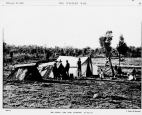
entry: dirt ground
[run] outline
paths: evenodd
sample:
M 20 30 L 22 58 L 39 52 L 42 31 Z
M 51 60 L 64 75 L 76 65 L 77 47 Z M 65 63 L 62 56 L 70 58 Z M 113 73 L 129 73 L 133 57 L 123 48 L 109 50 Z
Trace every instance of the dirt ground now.
M 66 109 L 140 109 L 141 107 L 141 85 L 140 81 L 117 81 L 103 80 L 105 81 L 97 80 L 64 80 L 62 81 L 57 81 L 35 82 L 25 82 L 27 83 L 10 82 L 6 83 L 3 88 L 3 108 L 10 108 L 8 109 L 17 108 L 38 108 L 57 109 L 61 109 L 59 108 Z M 94 94 L 98 96 L 93 98 Z

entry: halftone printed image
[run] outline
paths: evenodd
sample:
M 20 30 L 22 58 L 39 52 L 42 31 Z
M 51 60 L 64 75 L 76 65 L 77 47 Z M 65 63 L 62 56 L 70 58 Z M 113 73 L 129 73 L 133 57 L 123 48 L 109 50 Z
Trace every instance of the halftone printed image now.
M 3 12 L 2 19 L 2 38 L 3 50 L 2 87 L 3 85 L 2 103 L 3 109 L 27 109 L 45 109 L 49 110 L 51 109 L 55 110 L 70 109 L 71 111 L 74 109 L 83 112 L 78 109 L 86 109 L 86 113 L 89 109 L 93 110 L 102 109 L 136 109 L 137 112 L 141 107 L 141 48 L 141 39 L 142 25 L 141 19 L 142 10 L 138 3 L 134 8 L 136 1 L 127 6 L 127 5 L 120 2 L 118 4 L 113 2 L 110 5 L 104 2 L 102 6 L 98 1 L 97 3 L 88 1 L 79 2 L 58 2 L 52 1 L 48 2 L 33 2 L 33 4 L 26 2 L 7 2 L 2 5 Z

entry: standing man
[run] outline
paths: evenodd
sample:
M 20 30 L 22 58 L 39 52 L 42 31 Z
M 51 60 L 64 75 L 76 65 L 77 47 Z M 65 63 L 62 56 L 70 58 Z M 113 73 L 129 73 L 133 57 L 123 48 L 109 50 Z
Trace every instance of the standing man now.
M 100 69 L 99 75 L 102 80 L 104 77 L 104 73 L 102 69 Z
M 77 63 L 78 75 L 78 77 L 81 77 L 81 62 L 80 57 Z
M 68 60 L 66 60 L 66 65 L 65 70 L 68 77 L 69 77 L 69 73 L 70 63 L 69 65 Z
M 58 69 L 57 71 L 57 67 L 56 63 L 54 63 L 53 70 L 54 79 L 57 79 L 57 75 L 59 75 L 57 73 Z
M 62 80 L 64 76 L 64 73 L 65 69 L 63 65 L 62 66 L 62 61 L 60 60 L 59 62 L 60 64 L 58 68 L 59 76 L 60 79 Z

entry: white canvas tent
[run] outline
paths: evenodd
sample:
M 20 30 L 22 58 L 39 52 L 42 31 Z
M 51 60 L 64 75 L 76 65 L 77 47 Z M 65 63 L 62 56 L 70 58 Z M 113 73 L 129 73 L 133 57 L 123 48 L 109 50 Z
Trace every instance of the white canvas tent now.
M 92 62 L 90 58 L 88 57 L 80 57 L 81 61 L 81 63 L 82 75 L 80 76 L 84 77 L 94 75 L 98 75 L 98 67 L 96 65 L 92 64 Z M 78 76 L 77 73 L 77 62 L 79 58 L 70 56 L 59 56 L 57 60 L 57 67 L 58 67 L 60 63 L 58 62 L 61 60 L 64 67 L 66 66 L 66 61 L 67 59 L 70 65 L 69 74 L 73 74 L 73 77 L 77 77 Z M 54 78 L 52 70 L 52 68 L 55 62 L 50 62 L 48 63 L 40 64 L 38 70 L 39 68 L 39 72 L 40 72 L 42 77 L 46 79 L 46 78 L 51 77 L 49 78 Z

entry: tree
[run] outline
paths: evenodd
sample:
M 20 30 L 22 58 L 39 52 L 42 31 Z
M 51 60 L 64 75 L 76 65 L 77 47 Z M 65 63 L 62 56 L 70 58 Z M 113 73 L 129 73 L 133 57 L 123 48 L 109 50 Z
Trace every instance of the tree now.
M 5 58 L 7 50 L 6 45 L 5 41 L 4 43 L 3 41 L 3 60 L 5 64 L 6 59 Z
M 114 57 L 118 56 L 118 53 L 116 49 L 114 48 L 112 48 L 112 54 Z
M 6 44 L 7 43 L 3 42 L 3 53 L 6 54 L 7 49 L 6 48 Z
M 132 57 L 141 57 L 141 50 L 142 48 L 140 47 L 130 46 L 128 47 L 127 56 Z
M 124 42 L 124 38 L 122 34 L 120 37 L 120 38 L 118 46 L 116 48 L 119 54 L 119 67 L 120 65 L 120 57 L 121 59 L 120 54 L 121 54 L 125 56 L 126 56 L 126 54 L 128 50 L 127 44 Z
M 136 50 L 136 57 L 141 57 L 141 47 L 137 47 Z
M 90 58 L 93 58 L 94 56 L 94 52 L 96 52 L 92 49 L 91 48 L 89 55 Z
M 106 56 L 109 60 L 109 61 L 111 68 L 112 72 L 112 76 L 115 76 L 112 64 L 111 59 L 112 53 L 111 52 L 112 50 L 111 43 L 113 35 L 112 37 L 112 31 L 107 31 L 105 35 L 105 36 L 100 37 L 99 39 L 100 45 L 102 48 L 102 49 Z
M 45 58 L 48 63 L 50 57 L 52 54 L 50 50 L 46 48 L 45 49 Z

